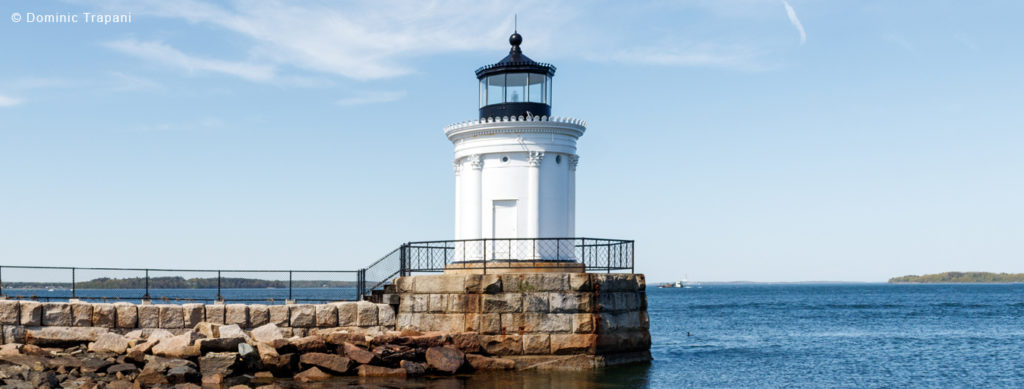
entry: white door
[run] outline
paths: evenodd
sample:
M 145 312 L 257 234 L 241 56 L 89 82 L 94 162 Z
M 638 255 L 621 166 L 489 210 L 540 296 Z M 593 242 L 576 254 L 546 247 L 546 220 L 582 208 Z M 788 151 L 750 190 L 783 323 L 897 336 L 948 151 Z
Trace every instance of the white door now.
M 517 242 L 502 239 L 518 237 L 517 230 L 517 200 L 493 200 L 492 228 L 492 237 L 496 239 L 491 241 L 488 248 L 491 254 L 488 256 L 492 259 L 516 259 L 510 257 L 512 247 Z

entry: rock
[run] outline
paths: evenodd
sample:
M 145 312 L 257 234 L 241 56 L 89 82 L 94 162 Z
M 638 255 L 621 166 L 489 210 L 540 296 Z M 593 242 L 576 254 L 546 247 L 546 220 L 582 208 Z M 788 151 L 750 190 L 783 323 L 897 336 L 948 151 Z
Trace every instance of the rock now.
M 522 311 L 522 294 L 514 293 L 504 293 L 506 294 L 490 295 L 483 295 L 482 304 L 483 302 L 483 313 L 518 313 Z
M 269 323 L 274 324 L 278 326 L 289 326 L 290 314 L 290 305 L 273 305 L 268 307 L 269 317 Z
M 180 305 L 161 305 L 159 308 L 159 328 L 171 329 L 184 328 L 184 316 L 182 308 Z
M 182 383 L 174 386 L 174 389 L 203 389 L 201 388 L 203 387 L 193 383 Z M 248 387 L 244 388 L 248 389 Z
M 159 328 L 160 314 L 160 306 L 154 305 L 138 305 L 138 328 Z
M 345 356 L 354 361 L 361 364 L 369 364 L 376 360 L 376 355 L 370 351 L 364 350 L 356 346 L 351 343 L 345 343 L 342 345 Z
M 34 355 L 46 357 L 51 357 L 52 353 L 48 350 L 42 348 L 36 345 L 30 344 L 24 344 L 21 349 L 21 353 L 27 355 Z
M 219 337 L 224 338 L 241 338 L 248 342 L 252 342 L 252 338 L 241 329 L 239 325 L 235 324 L 219 326 Z
M 245 344 L 245 339 L 240 337 L 236 337 L 232 338 L 224 338 L 202 339 L 198 339 L 196 342 L 199 346 L 201 353 L 214 352 L 228 352 L 236 350 L 240 344 Z
M 224 376 L 220 374 L 214 374 L 212 375 L 203 375 L 201 379 L 202 386 L 208 386 L 221 387 L 224 380 Z
M 18 343 L 8 343 L 0 346 L 0 356 L 17 355 L 21 354 L 21 349 L 23 345 Z
M 72 326 L 72 316 L 70 303 L 44 303 L 43 308 L 42 325 L 47 326 Z
M 273 384 L 275 379 L 272 373 L 265 371 L 256 372 L 253 376 L 253 378 L 250 382 L 251 385 L 255 385 L 260 386 Z
M 26 334 L 26 342 L 32 344 L 44 347 L 69 347 L 95 341 L 103 334 L 108 332 L 106 328 L 88 327 L 41 327 L 41 328 L 28 330 Z
M 36 387 L 49 388 L 60 386 L 60 381 L 52 371 L 33 371 L 29 373 L 27 381 Z
M 103 370 L 114 364 L 114 361 L 111 359 L 107 359 L 95 357 L 87 357 L 80 360 L 80 371 L 83 373 L 95 373 Z
M 170 384 L 178 384 L 187 382 L 198 381 L 200 380 L 200 373 L 190 366 L 177 366 L 168 370 L 165 375 Z
M 218 324 L 222 325 L 225 324 L 225 305 L 221 304 L 214 304 L 212 305 L 205 305 L 205 320 L 211 323 Z
M 329 380 L 332 377 L 330 375 L 322 371 L 318 367 L 313 367 L 295 375 L 294 380 L 302 383 L 306 383 Z
M 150 330 L 148 336 L 145 338 L 148 340 L 158 340 L 170 338 L 176 335 L 168 330 L 162 329 L 154 329 Z
M 128 340 L 123 336 L 113 333 L 105 333 L 100 335 L 96 342 L 90 344 L 88 349 L 92 352 L 107 352 L 117 354 L 121 354 L 125 352 L 129 345 Z
M 138 321 L 138 314 L 137 305 L 129 303 L 120 302 L 114 304 L 115 309 L 116 327 L 119 328 L 136 328 Z
M 357 315 L 356 326 L 374 326 L 378 325 L 378 308 L 376 304 L 366 301 L 360 301 L 356 303 L 357 311 Z
M 364 377 L 405 377 L 408 371 L 404 368 L 391 368 L 369 365 L 362 365 L 358 367 L 358 375 Z
M 400 367 L 406 371 L 406 376 L 419 376 L 425 374 L 425 367 L 420 363 L 415 362 L 408 360 L 402 360 L 400 363 Z
M 181 305 L 183 316 L 183 328 L 194 328 L 199 323 L 203 322 L 205 319 L 205 309 L 203 304 L 190 303 Z
M 92 307 L 92 316 L 91 318 L 92 326 L 96 327 L 113 328 L 116 326 L 116 314 L 115 305 L 108 303 L 99 303 L 95 304 L 90 304 Z
M 193 331 L 194 331 L 202 335 L 206 338 L 216 338 L 220 337 L 219 333 L 219 329 L 220 325 L 218 324 L 207 322 L 200 322 L 193 326 Z
M 14 325 L 19 324 L 20 310 L 20 305 L 18 300 L 0 300 L 0 324 L 5 325 Z
M 497 294 L 502 292 L 503 288 L 502 281 L 500 275 L 486 274 L 481 277 L 481 292 L 485 294 Z
M 196 337 L 194 332 L 190 331 L 184 334 L 160 340 L 152 349 L 152 354 L 173 358 L 185 358 L 198 356 L 201 353 L 199 345 L 193 343 Z
M 257 342 L 269 343 L 275 340 L 284 338 L 278 326 L 272 323 L 270 323 L 256 328 L 251 331 L 252 338 Z
M 597 334 L 550 334 L 550 354 L 594 354 L 596 351 Z
M 357 304 L 354 302 L 345 302 L 336 304 L 338 315 L 338 326 L 357 326 Z
M 467 353 L 472 353 L 479 352 L 481 348 L 478 334 L 474 332 L 464 332 L 460 333 L 454 333 L 449 336 L 452 346 Z
M 290 343 L 295 346 L 300 353 L 315 352 L 323 352 L 327 350 L 325 341 L 319 336 L 308 336 L 290 340 Z
M 249 313 L 248 306 L 244 304 L 228 304 L 226 308 L 225 324 L 232 325 L 237 325 L 240 327 L 249 327 Z
M 290 310 L 291 312 L 290 323 L 292 328 L 306 328 L 315 326 L 315 309 L 313 305 L 309 304 L 300 304 L 298 305 L 292 305 Z
M 225 376 L 229 376 L 233 374 L 238 364 L 238 354 L 233 352 L 211 352 L 199 358 L 199 368 L 203 376 L 218 374 Z
M 43 309 L 40 303 L 32 301 L 20 301 L 20 322 L 22 326 L 40 326 L 42 323 L 42 315 Z
M 259 353 L 250 345 L 246 343 L 240 343 L 237 348 L 240 360 L 242 365 L 246 371 L 262 370 L 263 366 Z
M 3 334 L 3 338 L 4 342 L 9 343 L 24 343 L 26 340 L 26 334 L 25 327 L 19 326 L 4 325 L 2 330 Z
M 445 373 L 452 374 L 456 372 L 465 362 L 465 356 L 463 352 L 453 347 L 432 347 L 427 349 L 426 356 L 427 365 L 434 370 Z
M 338 317 L 337 306 L 333 304 L 319 304 L 314 306 L 315 310 L 316 319 L 315 321 L 316 327 L 338 327 Z
M 360 346 L 369 346 L 365 336 L 361 334 L 354 334 L 347 331 L 336 331 L 327 335 L 326 339 L 328 343 L 335 345 L 342 345 L 345 343 L 351 343 Z
M 314 352 L 310 353 L 302 354 L 299 361 L 302 366 L 313 366 L 318 367 L 336 374 L 346 374 L 351 367 L 351 360 L 345 357 L 331 354 Z
M 521 355 L 523 350 L 522 345 L 522 336 L 518 335 L 496 335 L 492 336 L 488 335 L 480 336 L 481 346 L 487 354 L 496 355 Z
M 78 327 L 88 327 L 93 325 L 92 321 L 93 311 L 93 304 L 85 303 L 71 303 L 71 325 Z
M 390 305 L 384 304 L 378 304 L 378 325 L 383 326 L 394 326 L 396 323 L 396 318 L 394 309 Z
M 264 325 L 270 322 L 269 311 L 268 306 L 260 304 L 253 304 L 249 306 L 249 313 L 250 327 L 255 328 Z
M 472 368 L 476 370 L 511 370 L 515 368 L 515 361 L 505 358 L 498 358 L 488 357 L 476 354 L 466 354 L 465 356 L 467 361 Z
M 123 375 L 127 375 L 134 374 L 139 371 L 136 365 L 131 363 L 121 363 L 112 365 L 106 368 L 107 375 L 113 375 L 119 373 Z
M 545 355 L 550 353 L 550 335 L 546 333 L 541 333 L 539 334 L 527 334 L 523 335 L 523 354 Z
M 424 335 L 408 337 L 406 339 L 405 344 L 411 347 L 422 347 L 424 348 L 441 346 L 449 342 L 449 335 L 442 333 L 430 333 Z
M 167 384 L 169 383 L 167 379 L 161 372 L 146 368 L 142 370 L 136 378 L 135 383 L 140 385 L 144 387 L 151 387 L 151 386 Z

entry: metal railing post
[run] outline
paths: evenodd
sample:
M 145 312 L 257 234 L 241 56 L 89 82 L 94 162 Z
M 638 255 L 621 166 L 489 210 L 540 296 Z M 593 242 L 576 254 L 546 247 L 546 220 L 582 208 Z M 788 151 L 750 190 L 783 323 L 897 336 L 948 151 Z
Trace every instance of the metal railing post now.
M 149 269 L 145 269 L 145 290 L 144 299 L 150 299 L 149 288 Z
M 410 244 L 406 243 L 400 247 L 399 259 L 400 263 L 399 275 L 402 277 L 406 276 L 407 267 L 406 269 L 407 250 Z
M 292 300 L 293 298 L 293 271 L 290 270 L 288 273 L 289 277 L 288 284 L 288 300 Z
M 487 245 L 486 243 L 486 239 L 483 239 L 482 246 L 482 254 L 483 254 L 482 258 L 483 274 L 487 274 L 487 258 L 486 249 Z
M 77 270 L 73 267 L 71 268 L 72 278 L 71 288 L 72 294 L 72 298 L 76 298 L 76 289 L 75 285 L 76 277 L 75 270 Z
M 635 274 L 635 245 L 632 241 L 629 243 L 630 247 L 630 259 L 629 257 L 631 272 L 633 274 Z
M 4 296 L 3 295 L 3 291 L 2 274 L 2 266 L 0 266 L 0 297 Z
M 358 270 L 357 277 L 357 288 L 356 301 L 361 301 L 365 292 L 366 286 L 366 282 L 365 275 L 366 269 L 365 268 Z
M 217 300 L 222 302 L 223 298 L 221 292 L 221 271 L 217 270 Z

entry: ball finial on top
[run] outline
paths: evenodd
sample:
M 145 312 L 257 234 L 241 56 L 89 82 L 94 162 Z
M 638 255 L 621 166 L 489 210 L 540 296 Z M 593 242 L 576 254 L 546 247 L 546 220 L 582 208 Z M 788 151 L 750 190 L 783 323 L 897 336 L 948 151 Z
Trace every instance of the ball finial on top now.
M 521 35 L 516 32 L 510 36 L 509 41 L 512 46 L 519 46 L 522 42 L 523 39 Z

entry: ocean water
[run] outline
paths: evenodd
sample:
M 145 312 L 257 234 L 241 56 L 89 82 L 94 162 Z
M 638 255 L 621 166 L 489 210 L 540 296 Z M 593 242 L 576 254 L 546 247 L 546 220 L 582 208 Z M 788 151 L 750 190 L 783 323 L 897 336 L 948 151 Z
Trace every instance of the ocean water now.
M 468 375 L 442 379 L 392 380 L 339 379 L 316 387 L 487 388 L 741 388 L 861 388 L 946 388 L 991 387 L 1024 388 L 1024 284 L 940 285 L 837 284 L 831 285 L 711 285 L 688 289 L 647 289 L 654 359 L 653 363 L 610 368 L 594 373 L 528 373 Z M 264 296 L 269 290 L 231 290 L 231 295 L 240 298 Z M 302 290 L 304 296 L 318 298 L 352 291 Z M 210 291 L 153 291 L 171 295 L 190 293 L 199 299 Z M 48 292 L 31 291 L 41 296 Z
M 714 285 L 688 289 L 648 289 L 654 362 L 644 372 L 622 369 L 622 375 L 642 375 L 628 385 L 663 388 L 682 387 L 748 388 L 755 387 L 925 387 L 929 388 L 980 387 L 1024 388 L 1024 284 L 992 285 L 904 285 L 870 284 L 866 285 Z

